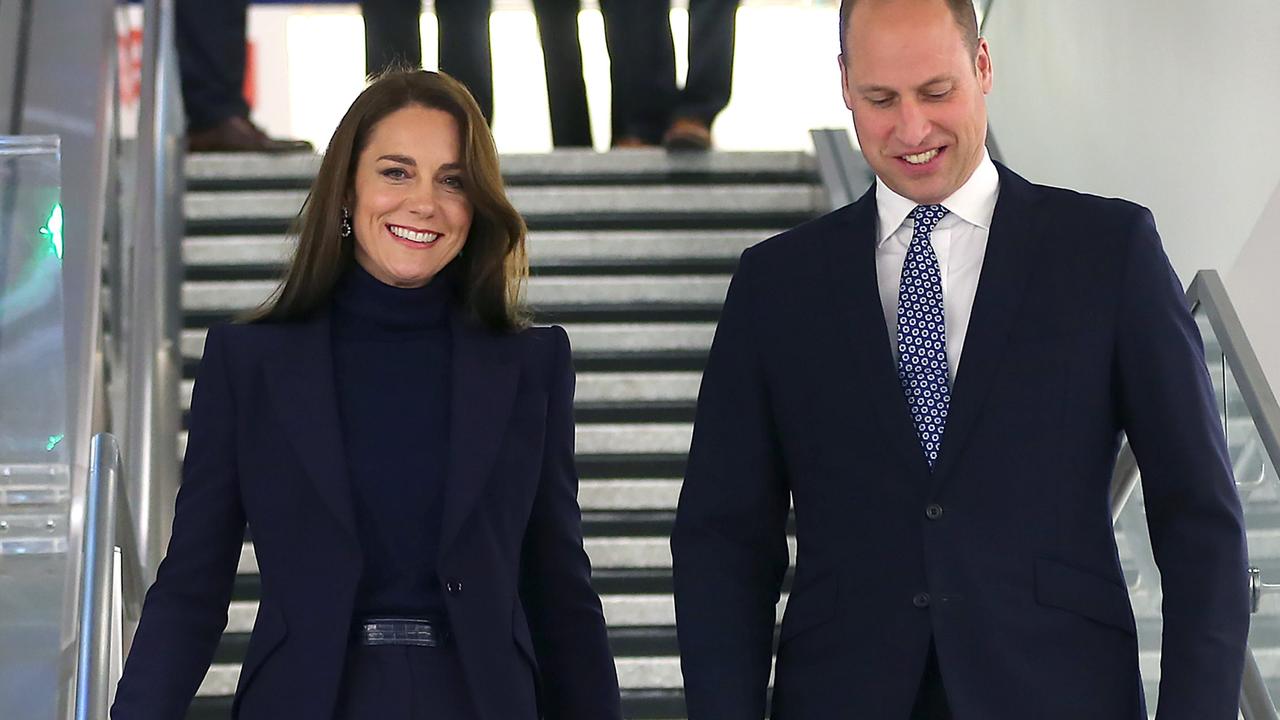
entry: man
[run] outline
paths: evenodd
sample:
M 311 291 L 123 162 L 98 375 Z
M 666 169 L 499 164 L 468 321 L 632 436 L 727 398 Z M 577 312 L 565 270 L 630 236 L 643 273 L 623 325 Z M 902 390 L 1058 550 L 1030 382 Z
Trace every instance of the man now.
M 248 0 L 178 0 L 175 4 L 175 43 L 179 60 L 181 88 L 188 125 L 187 144 L 189 152 L 309 152 L 314 148 L 306 141 L 271 138 L 250 120 L 248 104 L 243 95 L 246 64 L 246 32 Z
M 703 381 L 689 463 L 672 542 L 678 627 L 689 720 L 744 720 L 765 715 L 775 608 L 788 560 L 786 529 L 789 502 L 794 505 L 797 560 L 774 668 L 772 710 L 775 719 L 1145 720 L 1134 618 L 1115 548 L 1107 497 L 1120 431 L 1127 433 L 1140 464 L 1152 543 L 1162 576 L 1164 629 L 1159 720 L 1236 719 L 1248 620 L 1242 515 L 1197 331 L 1147 210 L 1135 205 L 1032 184 L 989 160 L 984 148 L 992 63 L 969 0 L 844 0 L 841 11 L 843 93 L 876 183 L 859 201 L 745 251 L 727 298 Z
M 433 4 L 439 31 L 438 67 L 465 84 L 477 101 L 485 117 L 491 124 L 493 116 L 493 95 L 489 19 L 492 0 L 436 0 Z M 422 0 L 361 0 L 360 4 L 365 30 L 366 73 L 376 75 L 392 67 L 422 67 L 420 23 Z
M 615 0 L 603 3 L 606 37 L 611 59 L 613 146 L 626 149 L 661 144 L 671 150 L 707 150 L 712 146 L 711 124 L 730 101 L 736 16 L 739 0 L 690 0 L 688 4 L 689 23 L 688 70 L 683 88 L 676 87 L 674 47 L 669 17 L 671 4 L 669 0 Z
M 592 141 L 577 21 L 581 0 L 534 0 L 533 5 L 542 45 L 553 143 L 555 147 L 592 147 Z M 492 66 L 489 20 L 492 8 L 492 0 L 436 0 L 433 4 L 439 28 L 439 67 L 466 85 L 476 99 L 487 121 L 492 125 L 494 114 Z M 422 0 L 360 0 L 365 27 L 366 73 L 374 76 L 392 67 L 420 67 L 422 63 L 420 25 Z

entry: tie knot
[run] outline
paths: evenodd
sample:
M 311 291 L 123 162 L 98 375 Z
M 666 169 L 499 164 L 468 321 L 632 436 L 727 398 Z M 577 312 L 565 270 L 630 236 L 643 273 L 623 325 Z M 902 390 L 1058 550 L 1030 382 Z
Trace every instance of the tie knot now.
M 939 204 L 932 204 L 930 205 L 919 205 L 912 211 L 911 215 L 915 221 L 916 232 L 921 232 L 930 233 L 949 211 L 943 206 Z

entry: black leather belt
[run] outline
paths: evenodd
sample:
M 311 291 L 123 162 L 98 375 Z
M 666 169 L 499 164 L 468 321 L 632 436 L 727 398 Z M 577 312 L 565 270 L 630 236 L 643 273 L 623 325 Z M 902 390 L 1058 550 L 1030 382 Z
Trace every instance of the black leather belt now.
M 365 618 L 357 623 L 355 630 L 356 640 L 363 646 L 385 646 L 389 645 L 406 646 L 435 647 L 443 646 L 448 640 L 450 634 L 446 625 L 437 621 L 405 618 Z

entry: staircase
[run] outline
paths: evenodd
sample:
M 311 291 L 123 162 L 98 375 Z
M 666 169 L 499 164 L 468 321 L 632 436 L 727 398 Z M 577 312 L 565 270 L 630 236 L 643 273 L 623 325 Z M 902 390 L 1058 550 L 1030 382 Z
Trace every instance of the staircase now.
M 576 378 L 577 459 L 586 548 L 593 565 L 593 582 L 602 599 L 623 693 L 624 716 L 632 720 L 685 717 L 674 625 L 669 537 L 689 443 L 700 376 L 730 278 L 742 249 L 828 209 L 814 158 L 802 153 L 734 153 L 676 154 L 642 150 L 600 154 L 582 150 L 502 158 L 511 198 L 528 222 L 532 274 L 527 295 L 538 323 L 564 324 L 573 344 Z M 189 408 L 192 375 L 203 350 L 205 328 L 257 305 L 270 294 L 292 247 L 286 232 L 320 163 L 315 156 L 243 156 L 191 156 L 187 162 L 183 353 L 184 361 L 183 409 Z M 190 713 L 191 720 L 226 719 L 257 608 L 260 586 L 252 543 L 244 545 L 226 632 Z

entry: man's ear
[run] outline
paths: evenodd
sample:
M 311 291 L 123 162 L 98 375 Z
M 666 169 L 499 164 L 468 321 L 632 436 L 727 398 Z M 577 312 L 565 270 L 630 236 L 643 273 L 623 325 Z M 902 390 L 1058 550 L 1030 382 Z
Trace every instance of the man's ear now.
M 849 87 L 848 69 L 843 54 L 838 54 L 837 61 L 840 69 L 841 85 L 842 93 L 846 107 L 852 112 L 854 109 L 853 97 Z
M 990 55 L 989 46 L 985 38 L 980 38 L 975 59 L 975 68 L 979 85 L 984 95 L 991 93 L 993 83 L 993 69 Z

